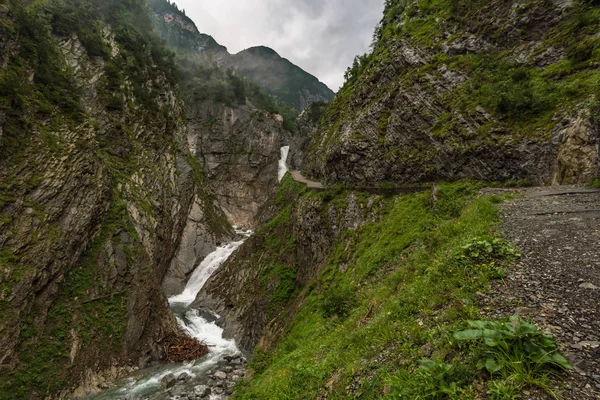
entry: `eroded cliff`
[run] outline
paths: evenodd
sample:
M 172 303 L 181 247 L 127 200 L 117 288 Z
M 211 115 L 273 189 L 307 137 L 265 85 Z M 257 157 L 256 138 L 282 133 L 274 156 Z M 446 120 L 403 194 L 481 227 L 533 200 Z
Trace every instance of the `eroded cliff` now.
M 500 0 L 468 2 L 444 1 L 388 1 L 382 21 L 376 32 L 373 52 L 356 58 L 354 65 L 348 69 L 346 83 L 332 103 L 314 134 L 303 164 L 306 172 L 327 182 L 361 183 L 394 182 L 402 183 L 471 178 L 489 181 L 528 180 L 541 184 L 586 182 L 599 174 L 598 151 L 599 140 L 598 85 L 599 46 L 597 32 L 600 12 L 596 3 L 587 1 Z M 574 150 L 574 141 L 580 150 Z
M 231 228 L 204 185 L 202 167 L 195 161 L 188 146 L 185 108 L 178 95 L 172 59 L 150 33 L 146 3 L 85 2 L 86 14 L 72 4 L 59 2 L 25 7 L 15 0 L 1 10 L 2 63 L 0 72 L 1 110 L 5 117 L 1 141 L 0 262 L 2 266 L 0 307 L 1 379 L 0 398 L 38 398 L 73 392 L 83 397 L 133 367 L 160 357 L 160 341 L 178 330 L 160 285 L 180 244 L 187 240 L 183 230 L 200 230 L 207 233 L 200 238 L 206 248 L 228 236 Z

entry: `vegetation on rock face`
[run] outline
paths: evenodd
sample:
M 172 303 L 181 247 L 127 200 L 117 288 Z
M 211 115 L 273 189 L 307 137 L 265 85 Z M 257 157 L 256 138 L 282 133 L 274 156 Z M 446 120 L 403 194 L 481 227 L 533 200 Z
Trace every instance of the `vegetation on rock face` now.
M 519 255 L 508 243 L 495 237 L 493 231 L 498 221 L 495 204 L 504 199 L 496 196 L 476 197 L 480 185 L 472 183 L 457 183 L 438 187 L 437 202 L 431 203 L 429 193 L 390 197 L 382 200 L 382 207 L 375 220 L 342 235 L 329 253 L 328 261 L 314 281 L 305 283 L 297 289 L 297 313 L 273 349 L 257 349 L 251 367 L 254 371 L 253 379 L 241 383 L 236 391 L 236 399 L 257 399 L 316 398 L 327 393 L 328 398 L 358 397 L 365 398 L 431 398 L 475 399 L 482 390 L 491 393 L 512 390 L 516 393 L 523 386 L 536 384 L 546 388 L 548 369 L 542 368 L 531 374 L 498 373 L 500 368 L 489 374 L 479 374 L 481 353 L 478 347 L 464 347 L 455 337 L 462 338 L 467 321 L 478 318 L 477 292 L 485 291 L 493 280 L 501 277 Z M 539 334 L 530 324 L 520 321 L 515 329 L 537 344 L 539 339 L 546 354 L 560 366 L 566 365 L 548 338 Z M 303 196 L 321 196 L 328 199 L 323 211 L 347 207 L 346 194 L 307 193 Z M 514 355 L 510 362 L 534 362 L 535 347 L 523 344 L 523 352 Z M 278 254 L 268 242 L 255 250 L 267 258 Z M 277 231 L 288 220 L 278 217 L 267 225 L 270 231 Z M 519 340 L 509 328 L 498 342 Z M 492 321 L 472 323 L 478 326 L 506 326 Z M 494 359 L 501 364 L 502 354 Z
M 600 40 L 597 35 L 597 27 L 600 22 L 600 9 L 595 2 L 580 0 L 567 4 L 542 0 L 507 2 L 502 1 L 388 0 L 386 4 L 383 18 L 375 33 L 372 51 L 357 58 L 346 74 L 346 82 L 326 112 L 307 155 L 310 172 L 329 181 L 388 180 L 402 181 L 415 180 L 455 179 L 467 176 L 492 180 L 531 179 L 539 183 L 551 181 L 554 165 L 542 156 L 546 153 L 556 156 L 557 147 L 544 147 L 584 109 L 597 114 L 600 98 Z M 537 142 L 530 152 L 534 157 L 535 168 L 515 168 L 515 164 L 523 163 L 516 142 L 528 147 Z M 363 147 L 367 148 L 354 171 L 343 155 Z M 489 169 L 478 169 L 467 161 L 485 157 L 490 165 Z M 495 167 L 494 158 L 509 160 L 510 168 Z M 585 183 L 593 172 L 589 171 L 579 179 Z
M 229 229 L 221 214 L 212 210 L 212 202 L 201 175 L 191 173 L 195 165 L 186 165 L 188 148 L 182 133 L 185 120 L 177 95 L 174 56 L 153 33 L 146 1 L 50 0 L 25 3 L 16 0 L 0 6 L 0 120 L 1 124 L 0 149 L 0 333 L 3 367 L 0 380 L 0 398 L 37 398 L 55 395 L 81 383 L 87 373 L 124 365 L 152 351 L 152 344 L 176 328 L 159 285 L 176 245 L 194 195 L 204 201 L 206 223 L 217 235 Z

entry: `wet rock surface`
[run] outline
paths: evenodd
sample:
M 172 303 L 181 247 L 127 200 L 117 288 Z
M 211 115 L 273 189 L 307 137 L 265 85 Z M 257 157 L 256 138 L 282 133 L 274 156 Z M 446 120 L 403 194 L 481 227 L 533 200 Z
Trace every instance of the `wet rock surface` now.
M 204 166 L 218 204 L 232 224 L 240 227 L 251 228 L 255 226 L 255 219 L 260 209 L 274 193 L 277 187 L 277 173 L 284 130 L 281 117 L 273 115 L 244 106 L 232 108 L 210 103 L 187 104 L 188 130 L 188 142 L 200 163 Z
M 565 379 L 563 390 L 566 399 L 600 399 L 600 288 L 600 248 L 597 243 L 600 238 L 600 191 L 582 187 L 564 186 L 560 187 L 523 189 L 518 191 L 523 197 L 504 203 L 501 207 L 504 236 L 522 251 L 523 256 L 517 267 L 509 272 L 502 282 L 496 284 L 491 295 L 483 299 L 488 317 L 497 317 L 518 314 L 525 318 L 533 319 L 539 328 L 557 338 L 560 348 L 574 368 Z M 531 391 L 524 399 L 543 399 L 545 395 Z
M 185 372 L 177 374 L 172 373 L 163 377 L 161 381 L 162 390 L 155 394 L 148 396 L 141 396 L 130 394 L 115 398 L 121 400 L 200 400 L 208 399 L 217 400 L 224 400 L 230 397 L 233 393 L 235 385 L 245 376 L 247 359 L 241 355 L 235 355 L 233 356 L 226 356 L 213 367 L 201 374 L 191 375 Z

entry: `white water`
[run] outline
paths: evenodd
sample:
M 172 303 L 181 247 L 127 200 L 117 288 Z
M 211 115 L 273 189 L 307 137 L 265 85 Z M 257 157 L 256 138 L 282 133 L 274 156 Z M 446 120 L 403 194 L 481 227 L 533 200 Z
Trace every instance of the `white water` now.
M 194 301 L 197 295 L 210 277 L 252 233 L 251 231 L 236 230 L 236 234 L 244 236 L 242 240 L 231 242 L 218 248 L 206 257 L 194 271 L 185 288 L 181 294 L 169 298 L 169 302 L 176 316 L 176 320 L 184 333 L 210 346 L 210 353 L 198 363 L 194 362 L 174 365 L 166 365 L 153 372 L 139 379 L 130 378 L 121 388 L 110 391 L 98 399 L 112 399 L 128 395 L 148 395 L 154 393 L 161 388 L 161 379 L 171 373 L 177 376 L 184 372 L 194 377 L 204 373 L 219 362 L 224 356 L 240 354 L 234 339 L 223 339 L 223 330 L 213 322 L 209 322 L 200 315 L 198 311 L 188 307 Z M 211 396 L 211 399 L 217 399 L 217 396 Z
M 206 282 L 210 277 L 229 257 L 245 240 L 249 232 L 239 231 L 237 233 L 246 236 L 240 241 L 232 242 L 218 248 L 212 253 L 208 255 L 194 271 L 184 290 L 181 294 L 169 298 L 169 302 L 171 305 L 176 304 L 183 304 L 186 308 L 192 303 Z
M 278 179 L 280 183 L 288 171 L 287 161 L 290 149 L 290 146 L 283 146 L 285 147 L 281 147 L 281 158 L 279 162 L 278 175 Z

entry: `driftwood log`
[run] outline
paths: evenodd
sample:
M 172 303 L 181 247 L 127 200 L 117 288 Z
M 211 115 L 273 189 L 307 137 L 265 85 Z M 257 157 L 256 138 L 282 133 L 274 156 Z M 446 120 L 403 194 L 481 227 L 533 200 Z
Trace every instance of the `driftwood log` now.
M 187 361 L 193 361 L 203 357 L 209 353 L 209 346 L 193 338 L 182 335 L 173 335 L 163 339 L 163 345 L 165 361 L 169 363 L 177 363 Z

